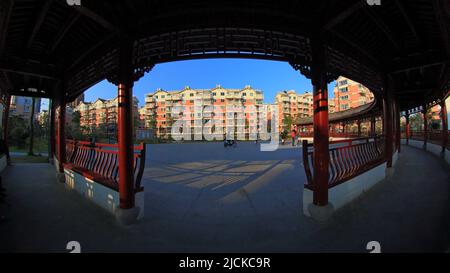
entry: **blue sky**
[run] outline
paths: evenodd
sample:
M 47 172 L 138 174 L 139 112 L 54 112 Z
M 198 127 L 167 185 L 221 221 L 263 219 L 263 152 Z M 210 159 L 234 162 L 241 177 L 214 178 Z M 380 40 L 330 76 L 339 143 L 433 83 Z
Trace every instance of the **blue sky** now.
M 194 60 L 173 62 L 158 64 L 135 84 L 133 89 L 133 93 L 139 100 L 139 105 L 143 107 L 145 94 L 154 92 L 157 88 L 161 88 L 165 90 L 178 90 L 182 89 L 186 86 L 193 88 L 209 89 L 214 87 L 218 84 L 225 88 L 244 88 L 245 85 L 250 85 L 256 89 L 261 89 L 264 93 L 264 102 L 273 104 L 276 93 L 283 90 L 294 90 L 301 94 L 307 91 L 312 91 L 312 86 L 310 80 L 306 78 L 285 62 L 245 59 L 205 59 L 201 60 Z M 113 85 L 105 80 L 92 87 L 85 92 L 85 101 L 93 101 L 99 97 L 106 99 L 114 98 L 117 94 L 117 88 Z M 332 91 L 335 83 L 329 84 L 329 97 L 333 96 Z

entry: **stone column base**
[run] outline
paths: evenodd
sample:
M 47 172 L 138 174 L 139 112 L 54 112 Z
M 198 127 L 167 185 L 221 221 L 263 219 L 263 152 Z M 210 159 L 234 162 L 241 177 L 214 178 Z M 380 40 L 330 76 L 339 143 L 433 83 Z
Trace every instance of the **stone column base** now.
M 136 223 L 139 215 L 140 209 L 139 207 L 132 207 L 134 208 L 126 209 L 122 209 L 120 208 L 116 210 L 115 216 L 118 223 L 125 226 L 130 225 Z
M 65 175 L 64 173 L 56 172 L 56 177 L 59 182 L 64 183 L 65 183 Z
M 308 205 L 308 211 L 313 219 L 314 219 L 319 222 L 324 222 L 328 220 L 332 215 L 334 211 L 334 208 L 332 204 L 330 203 L 329 203 L 325 206 L 319 206 L 312 204 Z
M 387 178 L 393 175 L 393 174 L 395 170 L 395 168 L 393 167 L 389 167 L 391 168 L 386 168 L 386 178 Z

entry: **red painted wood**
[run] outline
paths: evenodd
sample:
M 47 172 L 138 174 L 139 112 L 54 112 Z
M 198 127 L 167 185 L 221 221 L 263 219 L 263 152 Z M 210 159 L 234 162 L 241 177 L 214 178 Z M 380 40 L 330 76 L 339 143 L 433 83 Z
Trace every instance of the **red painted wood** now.
M 426 147 L 428 140 L 428 126 L 427 107 L 425 104 L 423 108 L 424 109 L 423 112 L 424 133 L 423 134 L 424 147 Z
M 59 172 L 62 173 L 64 172 L 64 168 L 63 166 L 65 162 L 66 158 L 65 151 L 66 153 L 65 136 L 65 126 L 66 106 L 66 102 L 62 98 L 59 102 L 58 126 L 57 134 L 58 140 L 58 148 Z
M 327 182 L 327 187 L 330 188 L 340 184 L 377 166 L 385 161 L 384 148 L 385 145 L 384 136 L 379 136 L 377 137 L 363 138 L 352 140 L 330 142 L 331 147 L 329 150 L 330 165 L 329 166 L 329 178 Z M 312 144 L 310 144 L 304 139 L 302 148 L 303 152 L 303 163 L 305 172 L 307 179 L 306 188 L 313 190 L 315 189 L 314 171 L 313 158 L 314 152 L 313 154 Z
M 387 165 L 388 168 L 392 167 L 393 145 L 393 137 L 394 139 L 393 130 L 393 118 L 394 120 L 392 108 L 393 101 L 391 95 L 392 90 L 388 90 L 391 88 L 387 83 L 385 89 L 386 90 L 383 99 L 383 128 L 385 136 L 385 149 L 386 153 L 385 153 Z
M 441 112 L 442 130 L 442 152 L 445 152 L 445 150 L 448 144 L 448 120 L 446 104 L 444 98 L 441 103 Z
M 66 140 L 67 160 L 65 167 L 73 170 L 99 183 L 103 184 L 115 190 L 119 191 L 119 148 L 118 144 L 114 144 L 92 143 L 84 141 L 80 141 Z M 133 159 L 130 161 L 132 162 L 134 193 L 143 190 L 140 184 L 145 166 L 145 144 L 141 143 L 140 145 L 134 146 Z
M 409 145 L 409 140 L 411 135 L 410 128 L 410 123 L 409 114 L 406 114 L 406 133 L 405 131 L 406 135 L 406 144 Z
M 133 70 L 132 66 L 133 48 L 133 42 L 122 39 L 119 54 L 119 73 L 118 96 L 118 141 L 119 153 L 118 157 L 119 167 L 119 184 L 120 206 L 123 209 L 133 208 L 135 201 L 134 196 L 133 173 L 133 137 L 132 133 L 133 129 L 132 108 L 132 104 Z
M 5 106 L 3 119 L 3 140 L 6 151 L 7 162 L 9 166 L 11 164 L 10 157 L 8 139 L 8 130 L 9 116 L 11 100 L 11 95 L 9 95 L 6 97 Z

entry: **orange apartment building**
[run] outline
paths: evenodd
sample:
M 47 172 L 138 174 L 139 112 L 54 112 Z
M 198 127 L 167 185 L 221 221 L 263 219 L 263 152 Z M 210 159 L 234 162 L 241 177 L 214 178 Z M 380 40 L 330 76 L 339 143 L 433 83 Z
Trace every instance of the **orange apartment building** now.
M 230 132 L 237 133 L 239 126 L 244 126 L 243 130 L 247 134 L 259 130 L 259 117 L 261 113 L 263 104 L 263 94 L 261 90 L 254 89 L 248 85 L 241 89 L 227 89 L 218 85 L 214 88 L 210 89 L 192 89 L 186 86 L 183 90 L 169 91 L 158 89 L 153 93 L 147 94 L 145 100 L 146 118 L 145 120 L 147 129 L 151 127 L 151 123 L 155 124 L 157 137 L 168 137 L 172 135 L 172 127 L 176 122 L 181 120 L 186 126 L 186 128 L 191 130 L 192 139 L 198 140 L 202 139 L 202 130 L 206 130 L 214 135 L 216 139 L 223 139 Z M 238 111 L 239 107 L 243 107 L 244 112 Z M 190 133 L 180 131 L 180 134 Z M 174 117 L 172 113 L 176 113 Z
M 279 127 L 280 132 L 284 129 L 289 131 L 293 128 L 286 128 L 284 123 L 287 116 L 290 116 L 294 121 L 298 118 L 309 117 L 313 115 L 313 96 L 311 92 L 306 92 L 302 94 L 298 94 L 293 90 L 288 91 L 284 91 L 277 94 L 275 98 L 275 102 L 278 107 L 278 111 Z M 333 98 L 329 102 L 329 110 L 331 113 L 335 111 L 335 107 Z
M 118 102 L 118 98 L 116 98 L 107 100 L 99 98 L 93 102 L 86 102 L 82 101 L 75 107 L 74 111 L 78 111 L 80 114 L 80 126 L 87 130 L 91 130 L 98 127 L 102 126 L 106 126 L 110 130 L 115 132 L 117 127 Z M 136 97 L 134 97 L 134 102 L 133 113 L 135 117 L 135 121 L 139 117 L 138 108 L 138 101 Z
M 368 103 L 374 100 L 374 96 L 372 92 L 366 87 L 361 84 L 341 76 L 336 80 L 336 84 L 334 88 L 334 95 L 335 111 L 341 111 L 350 109 L 355 108 Z

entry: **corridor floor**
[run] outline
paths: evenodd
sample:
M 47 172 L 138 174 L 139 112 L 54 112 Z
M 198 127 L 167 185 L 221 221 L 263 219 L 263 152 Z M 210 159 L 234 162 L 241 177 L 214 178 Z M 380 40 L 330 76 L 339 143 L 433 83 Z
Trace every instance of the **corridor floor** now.
M 7 205 L 0 204 L 0 215 L 6 215 L 6 220 L 0 223 L 0 252 L 68 252 L 65 245 L 70 241 L 79 241 L 83 252 L 367 252 L 366 245 L 368 241 L 379 241 L 383 252 L 443 252 L 449 248 L 450 214 L 450 170 L 443 160 L 422 150 L 404 145 L 393 174 L 355 201 L 340 210 L 325 224 L 320 224 L 302 215 L 302 195 L 304 176 L 301 164 L 301 148 L 287 148 L 271 153 L 262 153 L 253 145 L 242 145 L 235 150 L 210 149 L 209 144 L 175 144 L 171 146 L 157 145 L 150 147 L 150 155 L 161 154 L 156 158 L 149 155 L 143 181 L 145 188 L 145 218 L 136 225 L 125 227 L 117 225 L 113 217 L 75 192 L 69 190 L 55 180 L 54 167 L 48 164 L 17 164 L 8 168 L 1 174 L 4 185 L 8 192 Z

